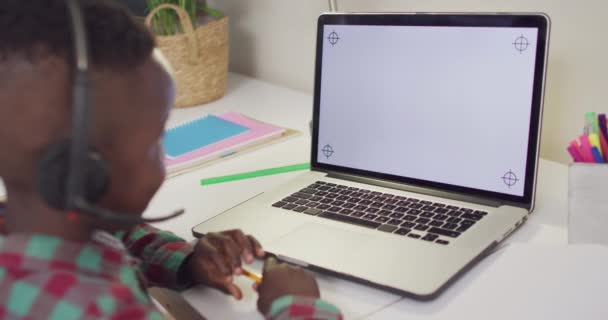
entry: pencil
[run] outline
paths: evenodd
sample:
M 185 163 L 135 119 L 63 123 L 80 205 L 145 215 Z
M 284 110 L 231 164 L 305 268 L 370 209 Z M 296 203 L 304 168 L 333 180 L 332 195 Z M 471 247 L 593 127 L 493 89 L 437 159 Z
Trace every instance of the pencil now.
M 262 277 L 244 268 L 241 268 L 243 272 L 243 275 L 253 280 L 258 284 L 262 282 Z

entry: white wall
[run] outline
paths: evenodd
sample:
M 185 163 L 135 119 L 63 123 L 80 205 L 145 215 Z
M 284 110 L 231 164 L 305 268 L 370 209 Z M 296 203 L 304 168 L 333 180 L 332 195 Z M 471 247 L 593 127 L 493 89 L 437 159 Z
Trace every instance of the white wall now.
M 608 1 L 602 0 L 403 0 L 339 0 L 339 10 L 344 11 L 495 11 L 544 12 L 550 15 L 552 22 L 549 65 L 541 152 L 543 157 L 565 163 L 570 161 L 564 146 L 582 131 L 583 113 L 590 110 L 608 112 L 608 48 L 607 21 Z M 328 9 L 327 0 L 208 0 L 209 4 L 225 11 L 231 18 L 231 70 L 295 89 L 312 92 L 315 45 L 316 19 L 319 13 Z

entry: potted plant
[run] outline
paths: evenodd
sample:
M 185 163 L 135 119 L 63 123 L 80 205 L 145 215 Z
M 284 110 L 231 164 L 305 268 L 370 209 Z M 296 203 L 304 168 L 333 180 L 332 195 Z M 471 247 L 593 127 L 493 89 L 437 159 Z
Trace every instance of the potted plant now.
M 146 0 L 147 12 L 145 23 L 156 36 L 157 46 L 165 55 L 174 68 L 177 85 L 176 107 L 184 107 L 193 106 L 213 101 L 222 97 L 225 92 L 228 68 L 229 31 L 228 18 L 219 11 L 203 6 L 196 0 Z

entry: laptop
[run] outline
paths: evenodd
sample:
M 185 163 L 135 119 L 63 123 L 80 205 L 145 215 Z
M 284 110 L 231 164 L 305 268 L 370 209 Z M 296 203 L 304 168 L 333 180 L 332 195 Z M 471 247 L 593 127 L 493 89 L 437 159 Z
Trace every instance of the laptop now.
M 453 281 L 524 223 L 534 207 L 544 87 L 550 22 L 545 14 L 523 14 L 373 13 L 369 14 L 322 14 L 318 20 L 315 87 L 310 171 L 273 190 L 269 190 L 194 227 L 193 234 L 199 237 L 214 231 L 239 228 L 258 237 L 268 252 L 286 262 L 351 279 L 420 299 L 433 299 Z

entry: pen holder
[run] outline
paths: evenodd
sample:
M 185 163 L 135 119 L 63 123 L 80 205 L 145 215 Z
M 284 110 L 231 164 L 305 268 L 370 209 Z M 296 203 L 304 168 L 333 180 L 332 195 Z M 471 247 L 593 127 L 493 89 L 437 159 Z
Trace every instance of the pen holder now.
M 568 207 L 568 243 L 591 243 L 608 245 L 608 164 L 574 163 L 569 166 Z

